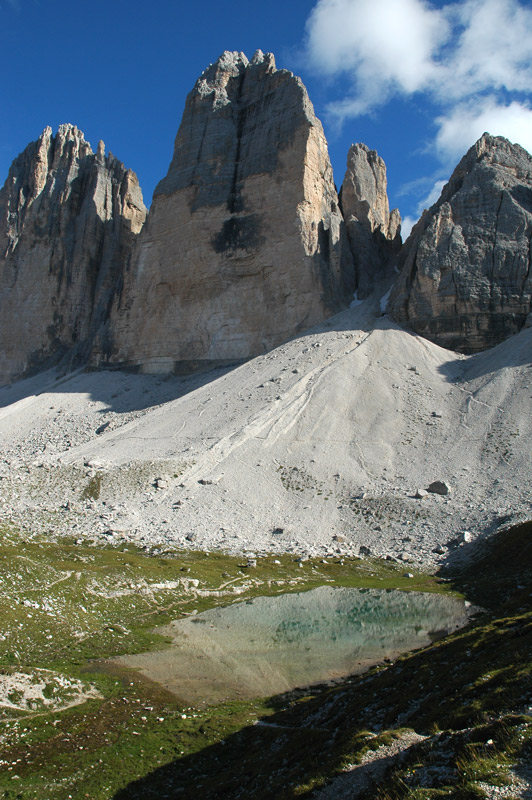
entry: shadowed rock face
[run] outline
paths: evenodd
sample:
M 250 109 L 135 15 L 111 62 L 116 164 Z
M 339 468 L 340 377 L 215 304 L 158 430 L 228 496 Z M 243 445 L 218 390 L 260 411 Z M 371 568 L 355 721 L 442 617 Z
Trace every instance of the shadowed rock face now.
M 62 124 L 54 138 L 50 127 L 14 161 L 0 198 L 0 384 L 55 364 L 65 357 L 73 364 L 87 359 L 92 339 L 109 312 L 114 292 L 136 235 L 142 226 L 146 213 L 136 176 L 110 154 L 106 157 L 102 141 L 95 155 L 78 128 Z
M 386 165 L 374 150 L 370 150 L 365 144 L 358 143 L 351 146 L 348 154 L 346 171 L 340 194 L 340 203 L 346 224 L 347 233 L 356 268 L 358 298 L 367 297 L 378 283 L 393 276 L 396 257 L 401 245 L 400 229 L 401 217 L 397 208 L 390 212 L 387 191 Z
M 94 355 L 94 361 L 134 365 L 147 372 L 185 370 L 215 362 L 244 359 L 263 352 L 337 311 L 354 288 L 354 273 L 323 132 L 302 82 L 290 72 L 276 69 L 273 55 L 257 52 L 250 63 L 243 53 L 225 52 L 198 80 L 187 100 L 168 174 L 156 188 L 152 207 L 106 333 L 107 351 L 102 347 Z
M 530 270 L 532 229 L 532 156 L 518 145 L 513 145 L 505 139 L 484 134 L 460 162 L 436 204 L 423 214 L 400 253 L 399 262 L 401 272 L 390 298 L 389 311 L 395 320 L 439 345 L 466 353 L 476 352 L 495 345 L 522 328 L 531 309 L 532 277 Z

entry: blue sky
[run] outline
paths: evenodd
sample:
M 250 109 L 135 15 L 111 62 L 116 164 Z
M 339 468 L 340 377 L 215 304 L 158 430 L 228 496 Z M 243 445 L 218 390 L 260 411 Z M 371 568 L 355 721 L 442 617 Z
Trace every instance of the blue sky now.
M 4 181 L 13 158 L 49 124 L 55 130 L 62 121 L 76 124 L 95 148 L 99 139 L 122 161 L 137 172 L 148 206 L 155 183 L 166 174 L 186 96 L 203 69 L 226 49 L 244 51 L 250 58 L 257 48 L 275 53 L 278 67 L 289 69 L 302 77 L 325 129 L 337 185 L 342 183 L 348 146 L 358 140 L 377 150 L 387 163 L 390 200 L 411 221 L 435 196 L 459 159 L 484 130 L 503 135 L 532 151 L 532 4 L 523 0 L 458 0 L 454 2 L 430 2 L 423 0 L 272 0 L 262 4 L 209 0 L 196 3 L 177 0 L 95 0 L 87 5 L 64 0 L 0 0 L 0 60 L 3 79 L 0 91 L 0 182 Z

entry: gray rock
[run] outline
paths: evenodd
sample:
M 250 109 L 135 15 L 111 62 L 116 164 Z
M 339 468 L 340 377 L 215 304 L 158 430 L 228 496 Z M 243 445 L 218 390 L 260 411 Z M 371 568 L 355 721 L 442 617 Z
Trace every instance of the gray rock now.
M 467 353 L 476 352 L 495 345 L 522 328 L 531 310 L 532 280 L 530 241 L 532 236 L 532 156 L 521 147 L 502 138 L 484 134 L 460 162 L 437 202 L 423 214 L 399 254 L 400 273 L 389 301 L 388 311 L 396 321 L 444 347 Z
M 417 499 L 423 499 L 429 496 L 429 492 L 426 490 L 417 488 L 415 495 L 416 500 Z
M 433 493 L 443 496 L 448 495 L 450 491 L 450 487 L 444 482 L 438 480 L 433 482 L 427 487 L 427 491 Z
M 359 555 L 364 556 L 370 556 L 371 554 L 371 549 L 368 547 L 363 545 L 359 547 Z
M 102 141 L 95 155 L 81 132 L 73 125 L 61 125 L 56 136 L 49 127 L 14 160 L 0 197 L 0 384 L 34 373 L 63 361 L 67 367 L 85 362 L 97 332 L 105 321 L 135 239 L 145 220 L 146 212 L 136 176 L 111 154 L 107 155 Z
M 401 218 L 397 208 L 390 212 L 387 191 L 386 165 L 374 150 L 370 150 L 365 144 L 358 143 L 350 146 L 347 159 L 347 168 L 340 193 L 340 203 L 346 224 L 348 238 L 355 263 L 357 278 L 357 292 L 360 299 L 368 296 L 379 281 L 394 276 L 394 262 L 401 246 L 400 228 Z

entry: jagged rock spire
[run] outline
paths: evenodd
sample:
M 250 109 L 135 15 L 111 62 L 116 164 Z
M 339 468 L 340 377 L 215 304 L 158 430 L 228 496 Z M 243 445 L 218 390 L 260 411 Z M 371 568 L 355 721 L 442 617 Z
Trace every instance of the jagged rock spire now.
M 390 212 L 387 191 L 387 180 L 385 163 L 375 150 L 370 150 L 364 143 L 351 144 L 348 154 L 346 171 L 340 194 L 340 202 L 346 225 L 348 237 L 355 263 L 357 275 L 357 291 L 360 298 L 366 297 L 376 285 L 393 275 L 394 262 L 401 245 L 400 229 L 401 217 L 397 208 Z

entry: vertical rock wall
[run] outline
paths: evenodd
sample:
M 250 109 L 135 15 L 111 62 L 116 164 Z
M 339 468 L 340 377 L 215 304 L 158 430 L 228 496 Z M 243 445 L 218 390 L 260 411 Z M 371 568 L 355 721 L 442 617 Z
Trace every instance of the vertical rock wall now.
M 272 54 L 257 52 L 250 63 L 243 53 L 225 52 L 198 80 L 187 100 L 168 174 L 157 186 L 151 210 L 100 349 L 94 352 L 94 362 L 124 364 L 153 372 L 191 369 L 211 363 L 244 359 L 263 352 L 337 311 L 354 288 L 354 274 L 323 130 L 301 81 L 286 70 L 277 70 Z

